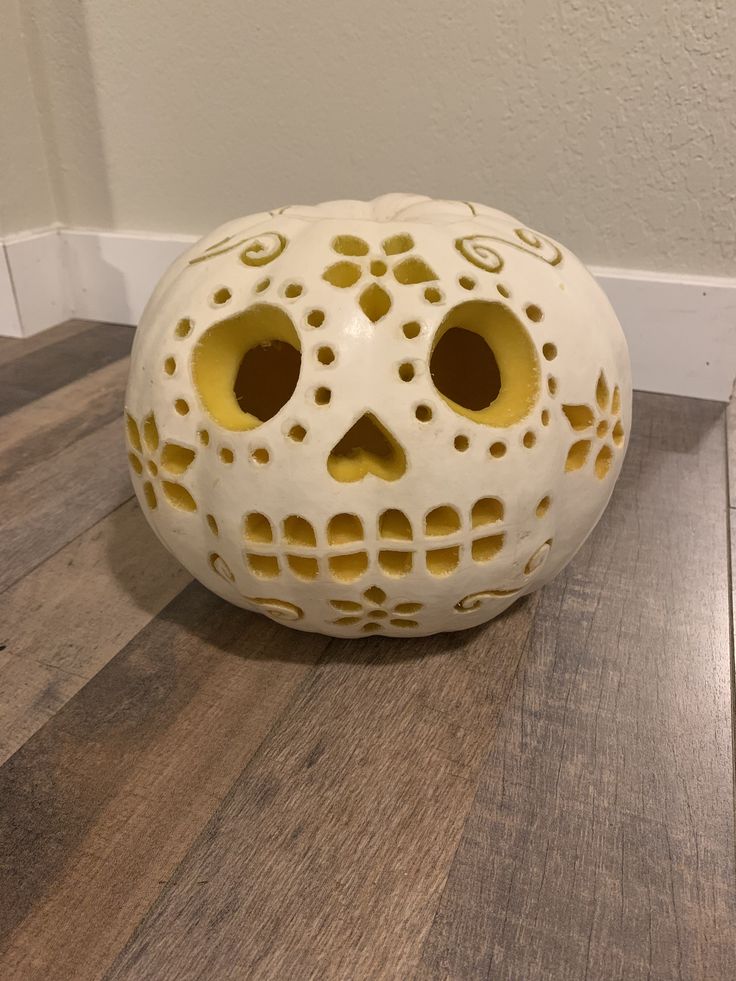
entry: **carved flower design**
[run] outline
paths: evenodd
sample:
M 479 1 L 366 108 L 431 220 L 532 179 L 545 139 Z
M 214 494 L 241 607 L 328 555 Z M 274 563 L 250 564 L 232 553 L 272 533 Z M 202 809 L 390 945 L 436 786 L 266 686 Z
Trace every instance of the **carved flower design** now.
M 331 600 L 329 604 L 343 615 L 330 622 L 339 626 L 352 626 L 361 625 L 362 632 L 369 633 L 381 629 L 381 621 L 387 620 L 392 627 L 411 628 L 418 626 L 417 620 L 408 618 L 411 614 L 415 614 L 423 608 L 423 604 L 416 602 L 402 602 L 392 605 L 387 605 L 387 595 L 383 589 L 373 586 L 363 592 L 362 597 L 364 602 L 349 600 Z
M 437 280 L 437 275 L 423 259 L 411 253 L 415 245 L 413 238 L 407 233 L 401 233 L 383 240 L 381 247 L 383 254 L 370 256 L 370 245 L 362 238 L 347 234 L 337 236 L 332 243 L 332 250 L 343 258 L 327 267 L 323 274 L 323 279 L 335 287 L 345 289 L 353 286 L 365 277 L 374 280 L 362 288 L 358 301 L 361 309 L 374 324 L 387 313 L 391 306 L 391 296 L 379 281 L 390 270 L 396 282 L 402 285 L 411 285 L 425 283 Z
M 155 416 L 151 411 L 145 418 L 140 426 L 130 414 L 126 412 L 126 431 L 129 447 L 128 458 L 132 468 L 143 480 L 143 492 L 148 505 L 153 511 L 158 505 L 157 488 L 171 505 L 186 511 L 195 511 L 198 507 L 190 492 L 175 479 L 185 473 L 194 461 L 196 454 L 195 450 L 172 441 L 164 442 L 161 447 Z
M 624 441 L 624 432 L 620 417 L 621 409 L 620 387 L 615 386 L 612 393 L 602 370 L 597 381 L 595 397 L 596 407 L 583 404 L 563 404 L 562 408 L 573 431 L 584 436 L 572 444 L 568 452 L 565 467 L 567 471 L 581 470 L 594 455 L 594 472 L 599 479 L 603 480 L 609 472 L 616 447 L 620 448 Z

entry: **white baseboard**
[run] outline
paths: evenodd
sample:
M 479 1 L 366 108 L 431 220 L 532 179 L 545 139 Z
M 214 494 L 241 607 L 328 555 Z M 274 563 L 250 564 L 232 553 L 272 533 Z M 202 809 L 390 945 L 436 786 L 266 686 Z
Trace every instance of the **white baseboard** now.
M 11 236 L 0 243 L 0 336 L 26 336 L 72 317 L 136 324 L 151 292 L 166 268 L 197 236 L 126 232 L 111 232 L 57 227 Z M 594 267 L 593 271 L 619 316 L 629 343 L 636 389 L 724 401 L 728 401 L 736 372 L 736 279 L 672 274 Z
M 9 273 L 10 285 L 16 309 L 16 318 L 20 325 L 20 336 L 31 335 L 60 323 L 74 315 L 74 290 L 68 272 L 64 251 L 64 231 L 58 226 L 21 233 L 6 238 L 2 244 L 4 259 Z

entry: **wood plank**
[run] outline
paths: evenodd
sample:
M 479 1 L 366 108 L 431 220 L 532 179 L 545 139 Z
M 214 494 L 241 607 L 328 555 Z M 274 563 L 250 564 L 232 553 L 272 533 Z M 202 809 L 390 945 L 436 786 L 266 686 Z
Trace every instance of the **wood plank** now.
M 0 415 L 13 411 L 104 366 L 129 354 L 134 332 L 130 327 L 110 324 L 102 326 L 91 324 L 87 329 L 36 349 L 30 353 L 19 355 L 12 360 L 0 365 Z
M 25 338 L 0 337 L 0 366 L 23 355 L 29 354 L 88 329 L 91 322 L 78 319 L 71 319 L 56 326 Z
M 566 573 L 541 594 L 531 647 L 482 778 L 417 977 L 612 978 L 686 978 L 731 979 L 736 976 L 736 901 L 734 871 L 723 407 L 716 403 L 643 395 L 636 399 L 634 437 L 616 495 L 599 529 Z
M 79 440 L 63 452 L 29 466 L 4 483 L 0 521 L 0 592 L 19 580 L 31 570 L 132 496 L 132 491 L 123 442 L 123 426 L 118 418 Z
M 727 448 L 728 470 L 729 494 L 729 503 L 731 508 L 736 508 L 736 383 L 734 384 L 734 390 L 727 409 Z
M 384 639 L 336 643 L 238 782 L 133 939 L 109 978 L 168 979 L 185 977 L 300 978 L 408 978 L 430 924 L 474 794 L 478 771 L 488 751 L 529 632 L 535 599 L 522 602 L 495 623 L 493 629 L 407 641 Z
M 93 526 L 0 595 L 0 644 L 4 649 L 4 662 L 0 664 L 0 763 L 4 762 L 67 701 L 154 616 L 192 580 L 186 571 L 165 551 L 149 527 L 133 499 Z
M 122 420 L 129 359 L 123 358 L 0 418 L 0 479 L 17 474 L 26 467 L 64 452 L 72 443 L 113 420 Z
M 0 977 L 32 980 L 99 978 L 176 867 L 325 648 L 328 639 L 313 635 L 296 635 L 265 619 L 230 606 L 193 583 L 138 635 L 0 769 Z

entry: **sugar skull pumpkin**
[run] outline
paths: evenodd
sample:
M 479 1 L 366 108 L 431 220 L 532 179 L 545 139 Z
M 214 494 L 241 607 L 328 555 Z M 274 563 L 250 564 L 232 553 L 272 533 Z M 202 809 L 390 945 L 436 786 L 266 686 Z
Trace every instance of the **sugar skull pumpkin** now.
M 475 626 L 499 614 L 518 598 L 544 585 L 569 561 L 600 518 L 622 465 L 631 421 L 630 365 L 623 333 L 605 296 L 582 264 L 567 250 L 499 211 L 481 205 L 394 194 L 370 202 L 336 201 L 313 207 L 288 207 L 227 223 L 201 240 L 173 264 L 154 292 L 136 334 L 127 393 L 126 424 L 131 474 L 142 509 L 159 538 L 197 579 L 228 601 L 304 630 L 346 637 L 420 635 Z

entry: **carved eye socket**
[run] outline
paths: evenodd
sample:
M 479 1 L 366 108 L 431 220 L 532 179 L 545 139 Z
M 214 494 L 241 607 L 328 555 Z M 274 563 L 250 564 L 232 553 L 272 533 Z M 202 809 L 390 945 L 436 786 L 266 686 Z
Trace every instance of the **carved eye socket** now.
M 192 366 L 194 383 L 205 408 L 218 423 L 229 430 L 246 430 L 255 428 L 277 414 L 290 399 L 297 385 L 301 366 L 301 347 L 298 335 L 290 318 L 283 310 L 268 304 L 257 304 L 243 312 L 216 324 L 207 331 L 194 349 Z
M 430 374 L 436 388 L 445 401 L 454 411 L 475 421 L 489 426 L 506 427 L 525 417 L 538 400 L 540 385 L 540 367 L 535 347 L 525 327 L 505 304 L 473 299 L 451 309 L 443 320 L 435 336 L 430 357 Z
M 437 342 L 431 355 L 430 366 L 431 377 L 438 391 L 447 399 L 468 410 L 480 411 L 489 407 L 498 397 L 501 386 L 500 372 L 493 350 L 483 336 L 465 327 L 457 326 L 448 329 Z

